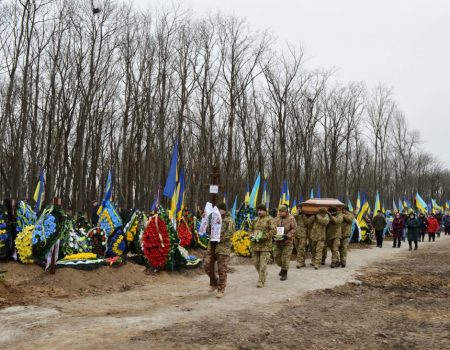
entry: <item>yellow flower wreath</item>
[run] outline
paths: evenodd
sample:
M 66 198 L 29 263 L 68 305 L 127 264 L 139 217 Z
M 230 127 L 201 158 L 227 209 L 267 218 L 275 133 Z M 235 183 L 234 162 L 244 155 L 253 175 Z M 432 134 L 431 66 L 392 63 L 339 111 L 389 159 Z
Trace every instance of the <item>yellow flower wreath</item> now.
M 123 252 L 119 247 L 124 238 L 124 236 L 123 235 L 119 235 L 115 242 L 113 244 L 112 248 L 113 252 L 118 256 L 120 256 L 124 253 Z
M 78 254 L 67 255 L 62 259 L 64 260 L 86 260 L 97 259 L 97 255 L 93 253 L 76 253 Z
M 232 242 L 233 248 L 235 252 L 238 256 L 242 256 L 246 257 L 251 255 L 250 248 L 250 237 L 248 232 L 243 230 L 239 230 L 234 233 L 232 238 Z
M 18 234 L 16 238 L 15 243 L 19 258 L 22 263 L 29 264 L 35 262 L 31 259 L 32 253 L 32 247 L 31 242 L 33 233 L 36 227 L 32 225 L 28 225 Z

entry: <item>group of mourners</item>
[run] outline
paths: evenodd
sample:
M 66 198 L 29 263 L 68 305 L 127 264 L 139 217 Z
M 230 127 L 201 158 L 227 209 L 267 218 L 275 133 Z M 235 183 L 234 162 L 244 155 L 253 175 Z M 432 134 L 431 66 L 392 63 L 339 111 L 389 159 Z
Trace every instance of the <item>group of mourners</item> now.
M 252 221 L 249 231 L 251 256 L 258 275 L 257 287 L 261 289 L 265 285 L 267 274 L 267 265 L 273 260 L 280 268 L 279 276 L 281 281 L 287 280 L 292 253 L 296 250 L 296 268 L 300 269 L 306 267 L 306 251 L 311 253 L 310 265 L 317 270 L 326 263 L 328 250 L 331 250 L 331 268 L 346 267 L 349 242 L 354 229 L 355 215 L 345 206 L 340 211 L 337 207 L 325 208 L 319 208 L 316 214 L 303 213 L 302 204 L 298 204 L 296 213 L 292 215 L 287 206 L 282 206 L 278 211 L 275 217 L 269 214 L 266 205 L 262 204 L 257 207 L 257 217 Z M 408 240 L 410 250 L 417 249 L 419 241 L 424 241 L 427 233 L 429 241 L 435 241 L 435 237 L 440 235 L 441 224 L 445 229 L 445 234 L 450 236 L 450 212 L 443 216 L 438 213 L 426 215 L 422 212 L 417 215 L 412 211 L 399 213 L 395 213 L 393 219 L 386 217 L 380 210 L 370 222 L 370 230 L 374 230 L 377 240 L 377 247 L 382 247 L 385 234 L 393 235 L 393 248 L 400 248 L 402 241 Z M 222 220 L 220 242 L 210 242 L 204 261 L 205 272 L 210 276 L 210 285 L 209 292 L 217 292 L 217 298 L 223 298 L 226 286 L 228 265 L 231 252 L 231 239 L 235 230 L 235 223 L 223 202 L 218 205 Z M 210 264 L 211 258 L 212 245 L 216 245 L 213 250 L 218 266 L 218 277 Z
M 435 242 L 436 236 L 440 237 L 441 230 L 444 230 L 446 235 L 450 235 L 450 213 L 443 215 L 439 212 L 426 215 L 423 211 L 417 214 L 411 209 L 408 214 L 406 211 L 400 212 L 396 212 L 393 217 L 386 218 L 380 210 L 371 222 L 374 228 L 377 241 L 377 247 L 382 248 L 385 233 L 388 232 L 393 236 L 393 248 L 400 248 L 402 242 L 408 241 L 409 250 L 417 250 L 419 241 L 424 242 L 427 234 L 429 242 Z
M 296 268 L 306 267 L 306 252 L 308 248 L 311 252 L 311 265 L 317 270 L 321 265 L 325 265 L 328 249 L 331 251 L 331 268 L 345 267 L 347 262 L 347 254 L 354 216 L 347 206 L 340 210 L 336 207 L 326 208 L 319 208 L 317 214 L 307 214 L 302 211 L 302 206 L 298 205 L 296 215 L 290 214 L 288 207 L 283 206 L 279 209 L 276 218 L 269 215 L 266 205 L 262 204 L 257 207 L 257 216 L 251 223 L 249 232 L 251 256 L 258 275 L 257 287 L 261 289 L 265 285 L 267 274 L 267 265 L 273 260 L 280 268 L 279 276 L 281 281 L 287 280 L 292 254 L 295 248 L 297 255 Z M 210 292 L 217 292 L 217 298 L 223 298 L 227 280 L 227 271 L 231 250 L 231 238 L 234 232 L 234 222 L 224 203 L 219 203 L 218 208 L 222 216 L 222 223 L 220 238 L 220 242 L 210 242 L 204 261 L 205 272 L 210 276 Z M 218 278 L 210 264 L 212 250 L 218 265 Z M 215 245 L 214 250 L 211 245 Z

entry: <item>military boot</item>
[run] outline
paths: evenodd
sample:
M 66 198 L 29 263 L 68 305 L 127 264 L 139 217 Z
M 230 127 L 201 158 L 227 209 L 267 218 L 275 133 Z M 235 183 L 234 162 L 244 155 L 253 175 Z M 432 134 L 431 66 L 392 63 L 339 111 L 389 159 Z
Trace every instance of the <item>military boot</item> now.
M 283 269 L 282 272 L 280 280 L 283 281 L 287 280 L 287 273 L 288 271 Z
M 283 271 L 285 270 L 281 269 L 278 275 L 281 276 L 283 275 Z

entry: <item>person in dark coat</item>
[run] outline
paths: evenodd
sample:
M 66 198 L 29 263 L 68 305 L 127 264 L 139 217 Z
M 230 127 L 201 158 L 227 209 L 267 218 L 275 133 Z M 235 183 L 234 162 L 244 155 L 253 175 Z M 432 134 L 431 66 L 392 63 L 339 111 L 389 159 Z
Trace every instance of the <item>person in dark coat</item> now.
M 400 213 L 396 213 L 392 224 L 393 242 L 393 248 L 400 248 L 402 239 L 404 226 L 405 224 L 402 217 Z
M 445 235 L 450 235 L 450 212 L 447 212 L 443 219 L 443 223 L 445 228 Z
M 415 212 L 411 212 L 408 218 L 406 223 L 407 231 L 407 236 L 410 252 L 412 249 L 412 242 L 414 242 L 415 248 L 414 246 L 414 250 L 418 250 L 418 241 L 420 229 L 420 222 L 418 218 L 416 218 Z
M 100 206 L 98 202 L 97 201 L 93 201 L 92 205 L 92 209 L 91 218 L 92 226 L 95 227 L 97 226 L 99 220 L 99 216 L 97 213 Z
M 377 247 L 382 248 L 383 241 L 384 235 L 384 230 L 387 224 L 387 222 L 381 210 L 379 210 L 376 215 L 373 219 L 372 221 L 376 236 L 377 243 Z
M 440 236 L 441 230 L 443 219 L 443 215 L 441 211 L 437 211 L 435 215 L 436 220 L 438 221 L 439 227 L 437 231 L 436 232 L 437 237 L 439 238 Z
M 425 216 L 423 212 L 420 212 L 418 218 L 418 219 L 420 223 L 420 232 L 419 241 L 420 241 L 424 242 L 427 229 L 427 221 Z

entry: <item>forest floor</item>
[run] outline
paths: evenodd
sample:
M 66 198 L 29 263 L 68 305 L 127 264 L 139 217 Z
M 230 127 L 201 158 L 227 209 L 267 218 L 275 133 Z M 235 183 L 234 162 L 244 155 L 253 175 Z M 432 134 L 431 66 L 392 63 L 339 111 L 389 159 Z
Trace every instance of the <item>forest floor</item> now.
M 54 275 L 43 272 L 41 268 L 13 263 L 0 264 L 0 270 L 8 270 L 5 280 L 0 283 L 0 346 L 4 348 L 25 349 L 103 349 L 107 348 L 160 349 L 379 349 L 450 349 L 450 237 L 442 236 L 434 243 L 419 243 L 419 250 L 410 252 L 405 244 L 399 249 L 393 249 L 388 241 L 383 248 L 355 249 L 350 250 L 347 268 L 330 269 L 329 262 L 318 271 L 309 266 L 298 270 L 292 260 L 288 280 L 282 283 L 277 275 L 279 268 L 270 264 L 267 285 L 261 289 L 256 288 L 257 274 L 250 264 L 235 265 L 228 277 L 228 284 L 224 299 L 219 300 L 208 292 L 208 279 L 199 269 L 178 273 L 146 273 L 143 267 L 130 263 L 118 268 L 103 267 L 92 271 L 61 269 Z

